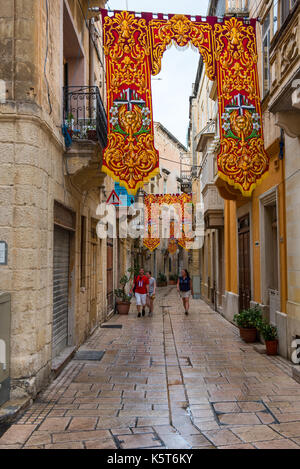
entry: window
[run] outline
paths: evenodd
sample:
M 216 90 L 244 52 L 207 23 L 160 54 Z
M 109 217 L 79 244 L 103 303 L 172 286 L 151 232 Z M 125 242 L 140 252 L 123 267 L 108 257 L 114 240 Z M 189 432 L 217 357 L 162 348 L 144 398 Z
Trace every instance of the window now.
M 281 0 L 281 26 L 282 26 L 289 14 L 291 10 L 292 10 L 296 3 L 296 0 Z
M 273 4 L 273 35 L 275 35 L 278 30 L 279 12 L 279 0 L 275 0 Z
M 262 27 L 263 49 L 263 97 L 264 97 L 268 94 L 270 87 L 270 68 L 269 64 L 270 44 L 270 12 L 269 12 L 265 19 L 265 20 Z
M 163 193 L 166 194 L 167 194 L 167 179 L 164 179 L 163 186 Z

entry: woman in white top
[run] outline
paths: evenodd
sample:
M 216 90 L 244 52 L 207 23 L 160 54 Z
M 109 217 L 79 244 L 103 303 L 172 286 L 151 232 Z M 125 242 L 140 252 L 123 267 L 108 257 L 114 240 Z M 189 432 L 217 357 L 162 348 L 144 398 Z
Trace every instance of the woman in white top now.
M 150 271 L 149 270 L 146 274 L 149 280 L 149 294 L 147 297 L 147 305 L 149 308 L 149 316 L 153 315 L 154 303 L 156 287 L 156 279 L 153 277 L 152 276 Z

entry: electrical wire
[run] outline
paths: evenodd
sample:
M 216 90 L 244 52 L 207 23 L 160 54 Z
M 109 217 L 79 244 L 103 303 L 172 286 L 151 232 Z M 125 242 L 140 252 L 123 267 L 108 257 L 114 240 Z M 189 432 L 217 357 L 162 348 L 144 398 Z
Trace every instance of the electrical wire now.
M 171 162 L 174 164 L 178 164 L 183 166 L 187 166 L 196 168 L 197 167 L 202 167 L 200 166 L 194 165 L 186 163 L 178 162 L 174 160 L 166 159 L 168 158 L 159 157 L 160 160 L 163 160 Z

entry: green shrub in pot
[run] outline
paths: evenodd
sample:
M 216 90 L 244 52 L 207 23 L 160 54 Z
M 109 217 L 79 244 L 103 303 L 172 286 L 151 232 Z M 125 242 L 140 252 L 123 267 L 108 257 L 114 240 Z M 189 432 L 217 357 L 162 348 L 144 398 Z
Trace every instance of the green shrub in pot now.
M 244 310 L 242 310 L 239 314 L 235 314 L 233 319 L 235 323 L 236 323 L 240 330 L 240 335 L 242 339 L 246 342 L 256 342 L 257 330 L 259 329 L 262 322 L 262 311 L 257 307 L 251 308 Z
M 259 330 L 264 340 L 265 340 L 266 348 L 267 355 L 275 355 L 277 354 L 278 344 L 278 332 L 277 327 L 271 324 L 270 324 L 263 320 L 260 324 L 259 326 Z

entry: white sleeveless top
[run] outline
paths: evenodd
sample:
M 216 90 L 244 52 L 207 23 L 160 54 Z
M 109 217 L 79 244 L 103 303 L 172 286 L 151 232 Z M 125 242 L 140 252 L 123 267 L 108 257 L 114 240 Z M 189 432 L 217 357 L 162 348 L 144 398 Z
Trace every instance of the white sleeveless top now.
M 153 277 L 152 276 L 149 280 L 149 293 L 153 293 L 154 289 L 155 278 Z

